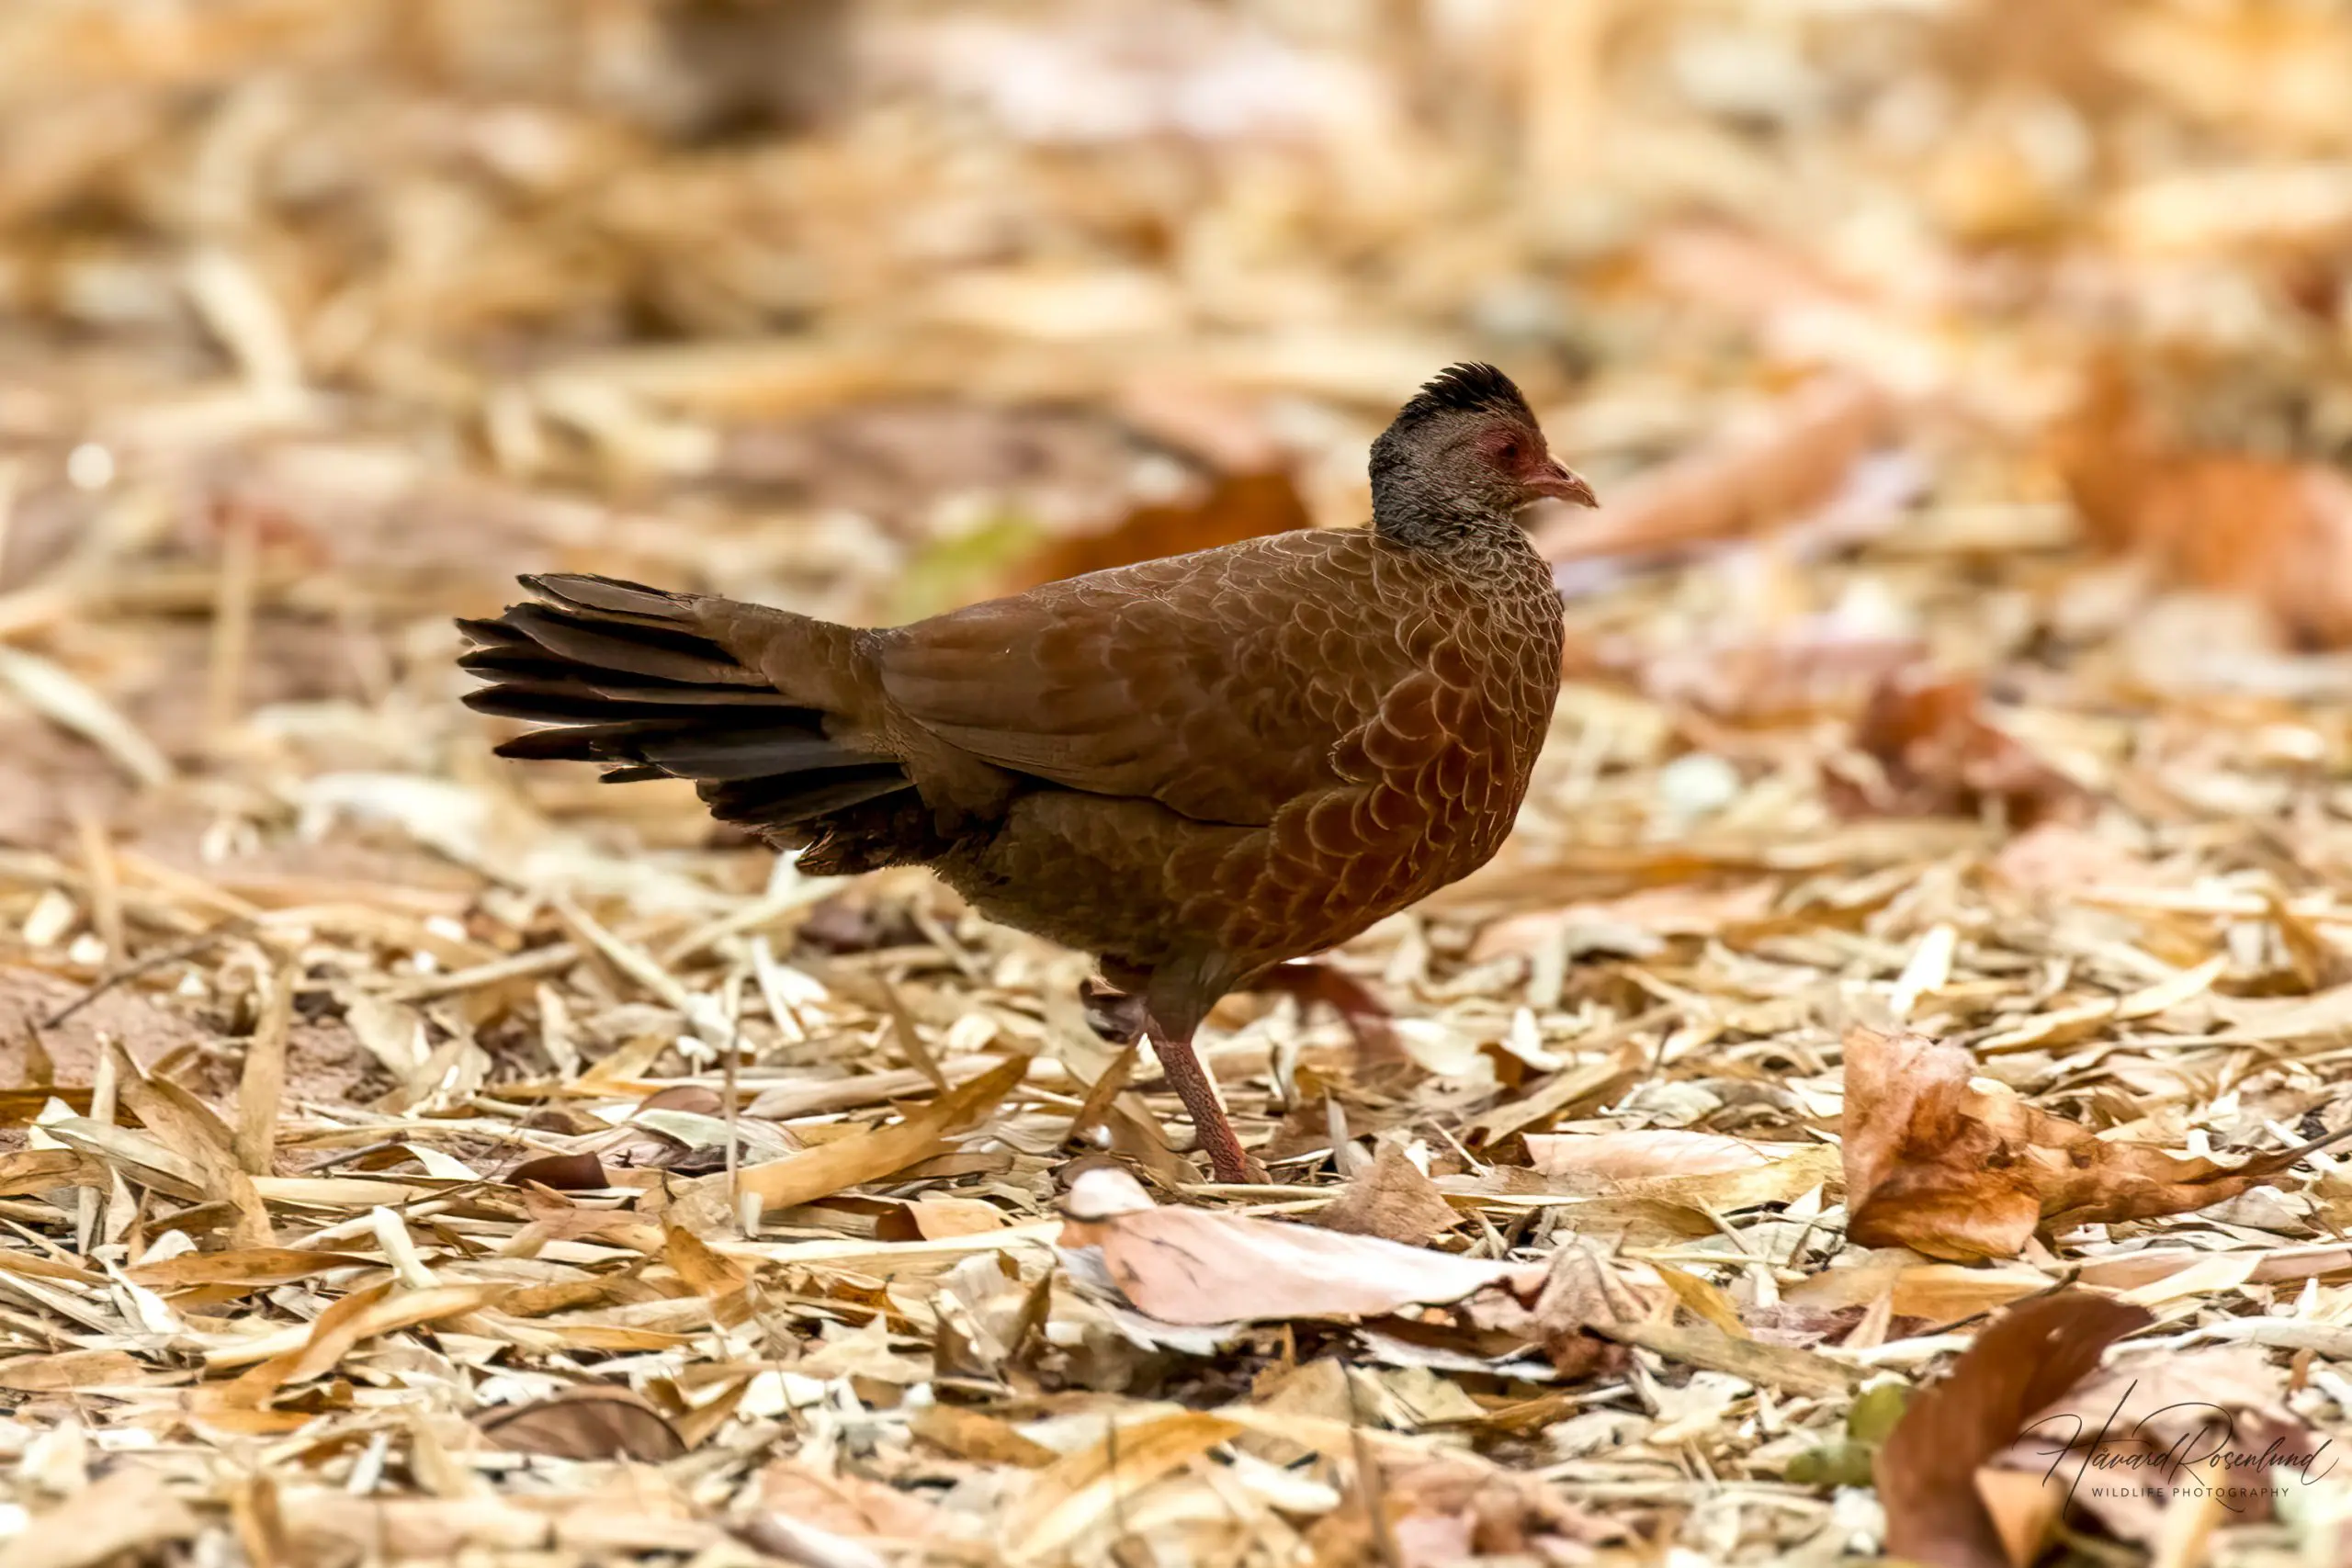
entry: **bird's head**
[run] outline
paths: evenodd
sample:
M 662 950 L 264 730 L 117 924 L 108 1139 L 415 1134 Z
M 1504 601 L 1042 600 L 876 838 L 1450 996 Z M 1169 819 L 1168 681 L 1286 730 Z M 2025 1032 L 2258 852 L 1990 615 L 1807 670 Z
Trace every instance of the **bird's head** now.
M 1421 388 L 1373 445 L 1370 466 L 1375 528 L 1400 542 L 1433 543 L 1509 524 L 1521 509 L 1540 500 L 1557 499 L 1592 507 L 1598 502 L 1586 480 L 1551 457 L 1546 442 L 1523 396 L 1507 376 L 1489 365 L 1464 362 L 1449 367 Z

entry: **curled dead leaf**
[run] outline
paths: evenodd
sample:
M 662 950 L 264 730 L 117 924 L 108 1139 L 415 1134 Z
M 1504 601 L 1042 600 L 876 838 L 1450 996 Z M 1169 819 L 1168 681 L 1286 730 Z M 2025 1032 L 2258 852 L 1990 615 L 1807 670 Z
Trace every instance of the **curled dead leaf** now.
M 1979 815 L 1987 804 L 1998 804 L 2009 824 L 2023 828 L 2082 814 L 2088 803 L 2083 788 L 1984 717 L 1980 682 L 1914 668 L 1889 673 L 1875 688 L 1855 731 L 1854 744 L 1879 765 L 1884 787 L 1846 785 L 1835 792 L 1848 810 L 1905 816 Z
M 1577 1562 L 1590 1560 L 1596 1544 L 1622 1538 L 1624 1527 L 1566 1502 L 1543 1484 L 1459 1455 L 1416 1460 L 1392 1467 L 1365 1499 L 1353 1499 L 1324 1515 L 1308 1535 L 1315 1562 L 1333 1568 L 1427 1568 L 1471 1561 Z
M 1859 1028 L 1848 1035 L 1842 1151 L 1849 1210 L 1849 1239 L 1861 1246 L 1906 1247 L 1932 1257 L 1963 1262 L 2016 1256 L 2038 1227 L 2142 1219 L 2194 1211 L 2239 1194 L 2288 1168 L 2335 1137 L 2256 1156 L 2234 1168 L 2099 1138 L 2089 1129 L 2035 1109 L 2005 1088 L 1971 1083 L 1973 1060 L 1966 1050 L 1914 1034 L 1890 1035 Z
M 2085 397 L 2054 434 L 2053 456 L 2092 542 L 2111 552 L 2146 558 L 2170 582 L 2240 596 L 2262 606 L 2288 637 L 2305 646 L 2337 648 L 2352 642 L 2352 481 L 2334 468 L 2247 454 L 2188 448 L 2160 428 L 2125 369 L 2109 360 L 2093 367 Z
M 540 1156 L 519 1163 L 506 1173 L 504 1179 L 510 1185 L 519 1187 L 533 1183 L 558 1191 L 594 1190 L 608 1187 L 609 1180 L 598 1157 L 591 1152 L 568 1155 Z
M 587 1384 L 543 1400 L 494 1409 L 478 1419 L 478 1429 L 501 1447 L 515 1451 L 577 1461 L 627 1460 L 658 1464 L 684 1454 L 686 1446 L 667 1418 L 641 1397 L 624 1388 Z
M 723 1114 L 724 1103 L 718 1092 L 706 1086 L 697 1084 L 679 1084 L 665 1088 L 648 1096 L 636 1106 L 632 1114 L 651 1111 L 674 1111 L 711 1116 Z
M 2069 1289 L 2012 1307 L 1983 1331 L 1943 1380 L 1916 1394 L 1879 1452 L 1873 1468 L 1880 1498 L 1886 1510 L 1888 1555 L 1945 1568 L 2009 1568 L 2012 1560 L 2002 1528 L 1978 1489 L 1978 1472 L 2018 1436 L 2030 1415 L 2049 1405 L 2092 1371 L 2109 1344 L 2153 1321 L 2148 1312 L 2088 1292 Z
M 1408 1246 L 1424 1247 L 1456 1224 L 1458 1216 L 1426 1173 L 1414 1164 L 1402 1145 L 1393 1141 L 1383 1141 L 1371 1166 L 1350 1181 L 1339 1198 L 1315 1216 L 1316 1223 L 1328 1230 L 1377 1237 Z
M 1541 1347 L 1563 1376 L 1588 1376 L 1620 1359 L 1623 1354 L 1595 1333 L 1645 1320 L 1663 1309 L 1668 1294 L 1645 1281 L 1634 1279 L 1594 1244 L 1572 1240 L 1555 1249 L 1539 1279 L 1521 1278 L 1497 1282 L 1464 1302 L 1462 1314 L 1473 1326 L 1521 1338 Z

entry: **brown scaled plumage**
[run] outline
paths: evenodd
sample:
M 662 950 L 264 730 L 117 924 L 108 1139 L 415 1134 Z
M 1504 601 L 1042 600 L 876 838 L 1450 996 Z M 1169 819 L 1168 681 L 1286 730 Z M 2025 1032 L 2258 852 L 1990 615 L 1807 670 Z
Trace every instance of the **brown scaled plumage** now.
M 923 863 L 989 917 L 1099 956 L 1111 985 L 1141 998 L 1148 1029 L 1222 1181 L 1261 1174 L 1236 1139 L 1191 1040 L 1215 1001 L 1289 960 L 1340 942 L 1488 861 L 1509 832 L 1545 734 L 1562 667 L 1562 607 L 1548 570 L 1515 523 L 1516 513 L 1542 496 L 1593 503 L 1585 483 L 1553 460 L 1523 398 L 1499 370 L 1467 364 L 1447 369 L 1408 403 L 1372 447 L 1373 526 L 1287 533 L 1064 581 L 899 628 L 855 629 L 743 603 L 572 575 L 525 579 L 538 600 L 463 627 L 477 645 L 463 665 L 495 683 L 469 696 L 475 709 L 550 725 L 498 748 L 503 756 L 606 761 L 610 779 L 692 778 L 715 816 L 803 851 L 800 865 L 820 874 Z

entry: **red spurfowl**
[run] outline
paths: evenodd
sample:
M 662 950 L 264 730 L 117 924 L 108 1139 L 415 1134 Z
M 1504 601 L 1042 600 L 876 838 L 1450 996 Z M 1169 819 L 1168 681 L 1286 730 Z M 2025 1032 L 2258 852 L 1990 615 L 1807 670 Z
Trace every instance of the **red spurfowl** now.
M 1099 956 L 1109 984 L 1141 999 L 1147 1028 L 1221 1181 L 1256 1176 L 1191 1044 L 1195 1028 L 1217 999 L 1291 959 L 1333 946 L 1486 863 L 1509 833 L 1549 723 L 1562 665 L 1563 610 L 1549 570 L 1514 519 L 1538 497 L 1593 503 L 1586 483 L 1555 461 L 1518 388 L 1490 366 L 1459 365 L 1429 382 L 1371 447 L 1372 526 L 1292 532 L 1070 579 L 898 628 L 854 629 L 777 609 L 572 574 L 524 579 L 537 600 L 462 627 L 476 645 L 463 666 L 495 682 L 467 699 L 478 710 L 549 726 L 500 746 L 502 756 L 609 762 L 608 781 L 690 778 L 716 818 L 757 830 L 820 874 L 925 863 L 988 917 Z

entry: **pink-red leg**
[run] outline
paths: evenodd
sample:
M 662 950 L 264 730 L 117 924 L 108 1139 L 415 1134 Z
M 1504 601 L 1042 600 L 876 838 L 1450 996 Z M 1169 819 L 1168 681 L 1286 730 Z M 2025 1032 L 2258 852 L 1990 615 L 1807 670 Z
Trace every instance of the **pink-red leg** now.
M 1218 1099 L 1214 1085 L 1193 1043 L 1190 1031 L 1180 1032 L 1161 1027 L 1155 1020 L 1147 1026 L 1165 1075 L 1193 1123 L 1199 1144 L 1209 1157 L 1216 1181 L 1227 1183 L 1262 1183 L 1271 1179 L 1265 1167 L 1244 1150 Z

